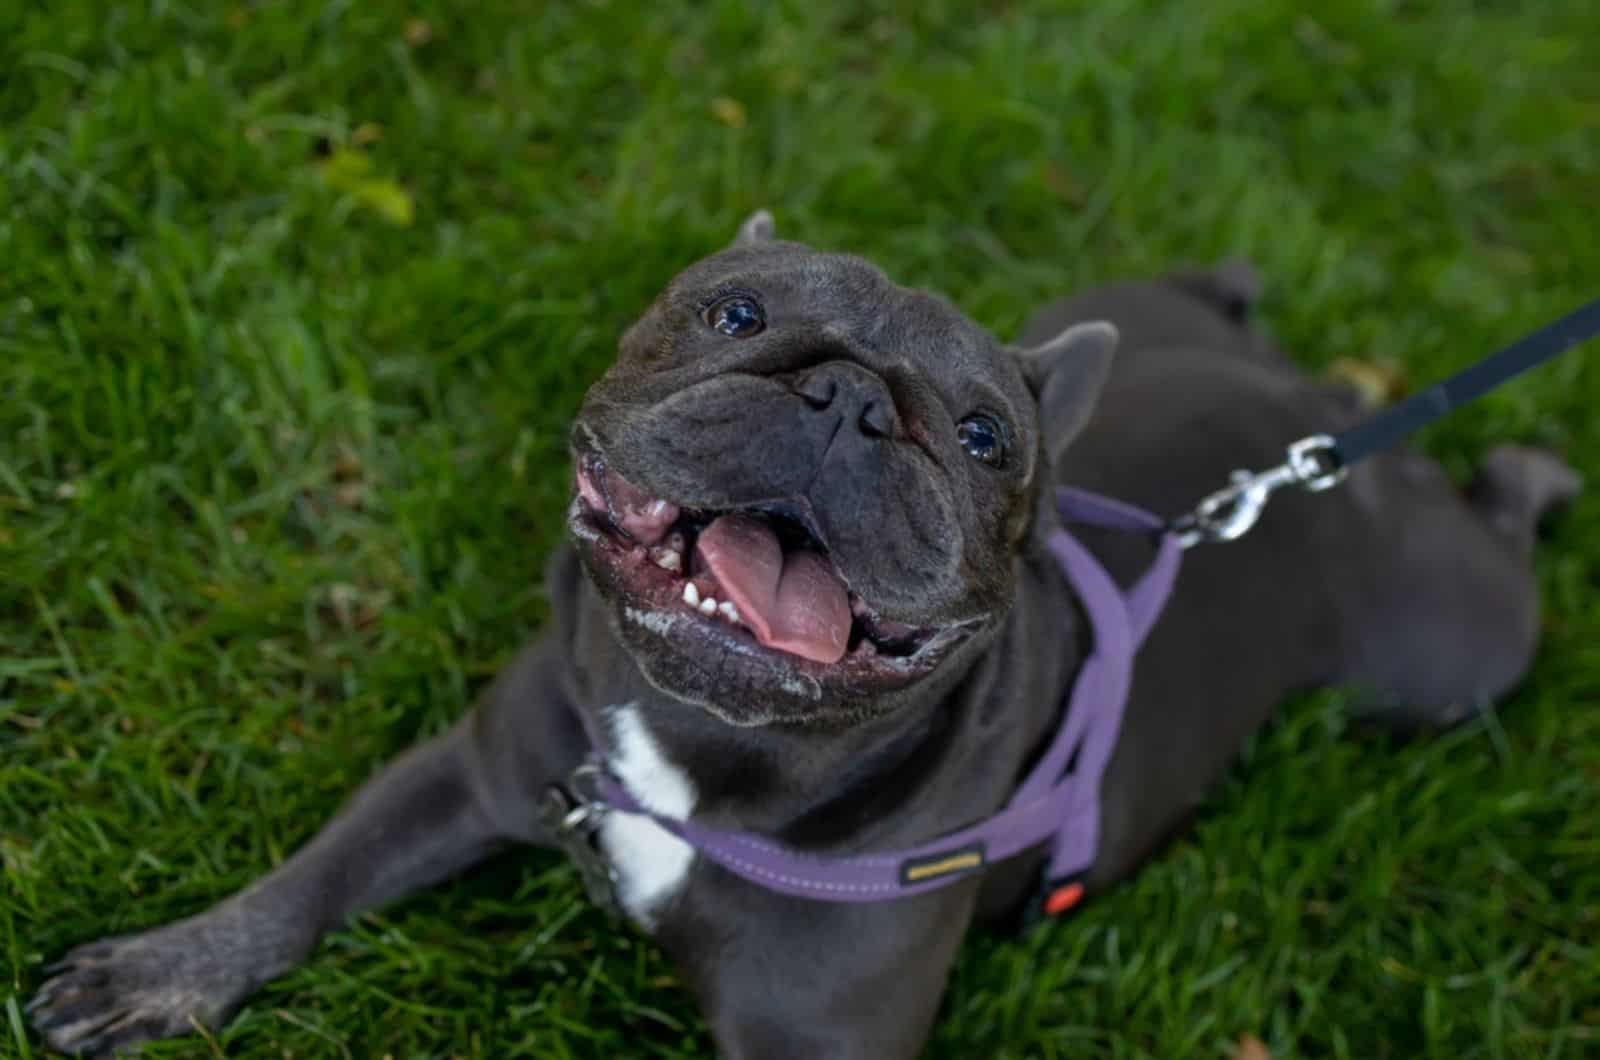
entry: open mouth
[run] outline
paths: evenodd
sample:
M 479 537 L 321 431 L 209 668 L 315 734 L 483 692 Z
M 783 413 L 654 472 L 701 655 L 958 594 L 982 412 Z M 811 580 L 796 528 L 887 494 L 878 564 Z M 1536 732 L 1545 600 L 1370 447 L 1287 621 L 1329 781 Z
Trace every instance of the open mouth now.
M 901 683 L 930 671 L 974 624 L 918 628 L 884 618 L 850 588 L 836 566 L 808 509 L 804 505 L 777 503 L 724 511 L 683 507 L 638 489 L 596 453 L 576 457 L 577 492 L 569 519 L 574 536 L 585 542 L 636 622 L 662 629 L 687 625 L 744 655 L 760 655 L 815 678 L 843 677 L 847 683 Z

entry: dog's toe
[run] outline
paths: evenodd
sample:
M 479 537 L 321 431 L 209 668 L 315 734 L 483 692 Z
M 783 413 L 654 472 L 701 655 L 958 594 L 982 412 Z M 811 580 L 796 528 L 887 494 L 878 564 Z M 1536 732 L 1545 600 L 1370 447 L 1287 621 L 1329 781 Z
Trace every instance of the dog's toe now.
M 136 1011 L 124 1013 L 101 1025 L 94 1033 L 77 1048 L 80 1056 L 107 1056 L 120 1052 L 129 1047 L 170 1036 L 175 1033 L 164 1018 L 151 1016 Z

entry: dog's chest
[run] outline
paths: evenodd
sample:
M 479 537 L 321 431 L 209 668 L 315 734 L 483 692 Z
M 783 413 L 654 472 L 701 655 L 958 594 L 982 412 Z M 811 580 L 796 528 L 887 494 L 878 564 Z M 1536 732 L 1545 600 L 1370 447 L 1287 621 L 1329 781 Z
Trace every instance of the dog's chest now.
M 646 930 L 653 928 L 660 909 L 682 888 L 694 859 L 694 849 L 644 816 L 614 813 L 607 815 L 600 832 L 601 847 L 615 873 L 617 898 L 626 913 Z M 696 801 L 695 787 L 689 776 L 666 757 L 634 705 L 625 705 L 610 713 L 613 752 L 608 763 L 614 775 L 640 803 L 656 813 L 681 819 L 690 816 Z

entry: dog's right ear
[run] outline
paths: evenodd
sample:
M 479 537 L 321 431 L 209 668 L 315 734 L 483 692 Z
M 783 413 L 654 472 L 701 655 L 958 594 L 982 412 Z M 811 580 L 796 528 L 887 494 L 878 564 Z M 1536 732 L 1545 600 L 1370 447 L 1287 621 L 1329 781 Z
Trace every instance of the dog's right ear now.
M 1039 401 L 1039 423 L 1045 451 L 1053 464 L 1089 419 L 1108 376 L 1119 337 L 1116 327 L 1108 321 L 1089 321 L 1071 325 L 1053 338 L 1036 347 L 1016 350 L 1026 380 Z
M 775 221 L 770 211 L 762 209 L 753 213 L 740 225 L 735 241 L 735 245 L 765 242 L 775 239 Z

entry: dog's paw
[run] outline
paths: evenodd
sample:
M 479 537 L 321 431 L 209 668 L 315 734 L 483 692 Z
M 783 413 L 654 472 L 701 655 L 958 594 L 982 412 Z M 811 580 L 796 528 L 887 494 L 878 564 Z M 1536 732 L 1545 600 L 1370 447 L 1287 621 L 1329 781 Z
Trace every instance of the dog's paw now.
M 1537 447 L 1504 443 L 1486 454 L 1479 472 L 1480 490 L 1486 487 L 1492 490 L 1495 499 L 1519 516 L 1536 521 L 1545 515 L 1574 501 L 1583 491 L 1584 477 L 1551 451 Z
M 51 975 L 26 1008 L 34 1025 L 51 1048 L 73 1056 L 109 1056 L 148 1041 L 192 1033 L 196 1024 L 216 1028 L 233 1010 L 249 987 L 216 965 L 211 956 L 194 948 L 205 939 L 192 937 L 185 922 L 139 935 L 105 939 L 79 947 L 46 971 Z
M 1536 500 L 1541 508 L 1546 510 L 1569 504 L 1580 496 L 1584 488 L 1584 477 L 1554 452 L 1537 447 L 1505 445 L 1488 454 L 1492 460 L 1497 454 L 1520 465 L 1519 471 L 1536 494 Z

